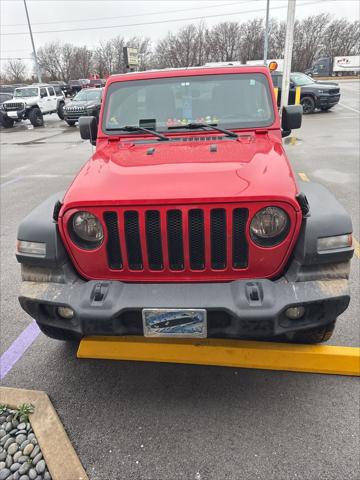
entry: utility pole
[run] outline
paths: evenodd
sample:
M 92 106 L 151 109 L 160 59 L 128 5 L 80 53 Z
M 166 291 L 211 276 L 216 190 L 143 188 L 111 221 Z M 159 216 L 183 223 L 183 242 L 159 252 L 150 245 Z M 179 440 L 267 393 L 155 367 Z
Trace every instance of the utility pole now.
M 40 83 L 42 82 L 41 75 L 41 74 L 38 61 L 32 32 L 29 16 L 27 7 L 26 0 L 24 0 L 24 4 L 26 13 L 31 40 L 33 51 L 34 58 L 36 70 L 37 71 L 38 81 Z
M 265 31 L 264 46 L 264 63 L 265 67 L 267 65 L 268 49 L 268 45 L 269 25 L 269 14 L 270 0 L 267 0 L 266 17 Z
M 287 19 L 287 23 L 285 43 L 284 65 L 283 70 L 283 75 L 281 92 L 281 96 L 280 113 L 282 110 L 283 106 L 288 105 L 289 90 L 290 84 L 290 79 L 292 56 L 295 15 L 296 0 L 288 0 Z

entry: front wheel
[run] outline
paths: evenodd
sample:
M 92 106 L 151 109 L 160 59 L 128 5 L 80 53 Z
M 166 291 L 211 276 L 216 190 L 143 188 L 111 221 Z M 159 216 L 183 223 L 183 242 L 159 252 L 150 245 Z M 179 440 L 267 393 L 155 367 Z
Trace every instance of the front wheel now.
M 12 128 L 14 125 L 14 119 L 8 118 L 10 117 L 2 116 L 1 117 L 1 125 L 5 128 Z
M 64 103 L 60 103 L 57 109 L 57 113 L 60 120 L 64 120 Z
M 66 120 L 66 123 L 70 126 L 74 126 L 76 122 L 71 120 Z
M 30 111 L 29 115 L 29 119 L 31 123 L 34 127 L 38 127 L 43 126 L 44 123 L 43 116 L 39 108 L 34 108 Z
M 331 338 L 335 328 L 335 321 L 325 326 L 302 331 L 295 332 L 289 335 L 288 339 L 293 343 L 313 344 L 322 343 L 327 341 Z
M 301 98 L 301 102 L 300 102 L 303 108 L 303 113 L 306 114 L 310 114 L 314 112 L 315 108 L 315 103 L 314 99 L 310 96 L 303 96 L 305 97 Z
M 82 338 L 81 335 L 73 332 L 41 324 L 38 323 L 38 326 L 41 331 L 47 336 L 53 339 L 64 341 L 74 342 L 78 341 Z

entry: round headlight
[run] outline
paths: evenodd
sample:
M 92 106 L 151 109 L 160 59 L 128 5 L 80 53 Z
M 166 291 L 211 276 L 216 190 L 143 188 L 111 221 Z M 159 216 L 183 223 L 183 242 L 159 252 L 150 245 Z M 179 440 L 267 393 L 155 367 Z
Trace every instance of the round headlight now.
M 73 241 L 83 248 L 88 249 L 96 248 L 98 246 L 102 243 L 104 236 L 103 229 L 101 224 L 99 220 L 94 214 L 85 211 L 81 211 L 73 215 L 70 221 L 70 233 Z
M 253 241 L 261 246 L 270 247 L 278 244 L 285 239 L 289 231 L 290 224 L 289 217 L 283 209 L 273 206 L 269 206 L 256 213 L 251 222 L 250 227 L 250 234 Z

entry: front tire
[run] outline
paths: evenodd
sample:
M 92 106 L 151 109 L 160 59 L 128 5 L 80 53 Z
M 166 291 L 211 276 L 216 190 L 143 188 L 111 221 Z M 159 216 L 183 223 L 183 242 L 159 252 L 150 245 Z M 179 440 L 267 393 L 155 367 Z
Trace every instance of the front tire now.
M 44 334 L 50 338 L 58 340 L 72 342 L 76 342 L 80 340 L 82 338 L 81 335 L 76 333 L 45 325 L 37 323 L 39 328 Z
M 10 117 L 2 116 L 1 117 L 1 125 L 5 128 L 12 128 L 14 125 L 14 119 L 8 118 Z
M 324 326 L 302 331 L 294 332 L 291 336 L 290 340 L 292 343 L 315 344 L 322 343 L 327 341 L 331 338 L 335 328 L 335 321 Z
M 60 103 L 57 110 L 57 113 L 60 120 L 64 120 L 64 103 Z
M 301 102 L 300 102 L 303 108 L 303 113 L 306 114 L 310 114 L 314 112 L 315 108 L 315 103 L 314 99 L 310 96 L 303 96 L 305 97 L 301 98 Z
M 34 108 L 30 111 L 29 115 L 29 119 L 31 123 L 35 128 L 43 126 L 44 124 L 43 116 L 39 108 Z
M 70 126 L 74 126 L 76 122 L 72 120 L 66 120 L 66 123 Z

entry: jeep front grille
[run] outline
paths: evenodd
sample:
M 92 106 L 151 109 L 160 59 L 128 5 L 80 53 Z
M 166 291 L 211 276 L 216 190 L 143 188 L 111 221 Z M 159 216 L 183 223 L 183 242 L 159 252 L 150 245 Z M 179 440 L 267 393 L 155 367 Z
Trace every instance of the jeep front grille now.
M 107 242 L 106 246 L 108 267 L 113 270 L 121 270 L 124 266 L 122 258 L 125 253 L 127 260 L 127 266 L 129 270 L 137 271 L 145 268 L 145 258 L 148 270 L 161 271 L 166 267 L 170 270 L 176 272 L 184 271 L 223 270 L 229 266 L 234 269 L 246 268 L 248 247 L 245 232 L 245 226 L 248 215 L 247 209 L 243 208 L 226 209 L 222 208 L 194 208 L 184 209 L 173 208 L 166 210 L 166 215 L 161 216 L 161 210 L 149 209 L 139 214 L 138 210 L 110 211 L 105 211 L 104 216 L 107 232 Z M 206 237 L 205 216 L 209 229 L 209 235 L 210 255 L 206 257 Z M 233 226 L 231 236 L 227 234 L 227 225 L 230 221 Z M 119 234 L 122 224 L 124 240 L 122 244 Z M 228 252 L 230 243 L 232 247 L 228 256 Z
M 227 281 L 249 278 L 271 278 L 279 273 L 288 259 L 301 224 L 301 212 L 297 212 L 285 202 L 274 201 L 270 203 L 285 209 L 290 219 L 289 234 L 281 244 L 267 249 L 252 242 L 249 232 L 249 224 L 254 215 L 262 208 L 269 205 L 268 201 L 255 202 L 170 205 L 128 206 L 103 206 L 85 207 L 86 210 L 96 215 L 102 223 L 104 231 L 104 242 L 94 250 L 83 249 L 73 242 L 68 227 L 73 214 L 80 209 L 73 208 L 66 211 L 60 222 L 62 236 L 75 267 L 84 278 L 141 282 L 186 282 Z
M 22 110 L 25 108 L 24 103 L 20 102 L 12 102 L 10 103 L 3 103 L 4 110 L 7 111 L 15 111 Z

